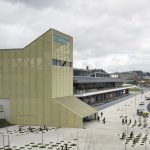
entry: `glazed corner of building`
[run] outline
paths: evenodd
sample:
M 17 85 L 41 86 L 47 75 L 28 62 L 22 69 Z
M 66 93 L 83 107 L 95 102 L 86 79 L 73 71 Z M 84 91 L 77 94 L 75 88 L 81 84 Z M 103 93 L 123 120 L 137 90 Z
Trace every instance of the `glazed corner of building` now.
M 49 29 L 49 30 L 33 41 L 22 49 L 8 49 L 0 50 L 0 98 L 5 100 L 5 98 L 9 99 L 10 107 L 10 121 L 15 124 L 32 125 L 43 125 L 61 127 L 83 127 L 83 118 L 90 115 L 96 114 L 97 111 L 73 96 L 73 70 L 72 66 L 73 60 L 73 38 L 70 36 L 54 29 Z

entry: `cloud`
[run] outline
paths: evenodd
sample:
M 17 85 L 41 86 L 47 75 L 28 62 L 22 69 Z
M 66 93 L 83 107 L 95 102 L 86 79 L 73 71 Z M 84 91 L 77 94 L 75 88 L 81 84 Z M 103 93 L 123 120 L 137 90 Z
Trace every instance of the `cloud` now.
M 36 9 L 39 9 L 49 7 L 54 7 L 58 8 L 67 7 L 69 2 L 70 1 L 64 0 L 66 1 L 52 0 L 41 0 L 43 1 L 39 0 L 5 0 L 7 1 L 13 3 L 11 4 L 21 3 L 27 6 L 28 7 L 32 7 Z
M 90 68 L 102 68 L 112 72 L 113 71 L 137 70 L 150 71 L 149 67 L 150 59 L 149 61 L 150 51 L 150 37 L 149 39 L 150 31 L 150 8 L 149 10 L 150 1 L 146 0 L 128 0 L 124 1 L 116 0 L 95 0 L 91 1 L 71 0 L 62 0 L 64 1 L 54 0 L 3 0 L 1 1 L 0 18 L 0 48 L 18 47 L 22 47 L 24 46 L 37 37 L 50 28 L 55 28 L 74 37 L 74 67 L 84 67 L 88 64 Z

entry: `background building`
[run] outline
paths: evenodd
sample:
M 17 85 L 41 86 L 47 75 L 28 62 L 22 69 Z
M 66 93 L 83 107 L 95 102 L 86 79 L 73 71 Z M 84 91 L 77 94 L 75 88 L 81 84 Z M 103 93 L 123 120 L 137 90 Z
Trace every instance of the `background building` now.
M 7 99 L 10 104 L 10 122 L 15 124 L 32 125 L 44 125 L 62 127 L 83 127 L 83 119 L 88 116 L 95 118 L 96 116 L 96 110 L 81 101 L 73 96 L 73 70 L 72 66 L 73 60 L 73 38 L 70 36 L 56 30 L 50 29 L 41 36 L 23 48 L 19 49 L 1 49 L 0 52 L 0 105 Z
M 145 72 L 138 70 L 137 71 L 133 71 L 119 72 L 114 73 L 116 76 L 117 74 L 119 78 L 123 79 L 123 82 L 129 84 L 135 84 L 133 85 L 143 84 L 143 81 L 146 85 L 150 84 L 144 79 L 146 79 L 150 78 L 150 73 L 149 72 Z
M 74 95 L 79 98 L 83 101 L 89 104 L 96 104 L 105 103 L 129 94 L 129 92 L 128 87 L 123 87 L 123 81 L 121 78 L 115 77 L 111 77 L 111 75 L 103 70 L 104 69 L 89 69 L 87 66 L 86 70 L 84 69 L 74 69 Z

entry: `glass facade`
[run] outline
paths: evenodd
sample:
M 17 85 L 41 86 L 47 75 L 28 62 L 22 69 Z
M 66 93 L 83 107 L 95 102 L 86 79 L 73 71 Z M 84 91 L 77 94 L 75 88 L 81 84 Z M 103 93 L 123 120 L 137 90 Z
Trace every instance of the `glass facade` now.
M 58 66 L 68 67 L 72 67 L 72 62 L 65 61 L 61 60 L 53 59 L 52 62 L 53 65 Z
M 71 57 L 72 59 L 71 55 L 72 55 L 70 50 L 71 48 L 70 39 L 66 36 L 62 34 L 56 33 L 55 31 L 53 38 L 53 58 L 57 60 L 58 66 L 62 64 L 60 63 L 63 63 L 63 61 L 70 62 L 72 62 Z

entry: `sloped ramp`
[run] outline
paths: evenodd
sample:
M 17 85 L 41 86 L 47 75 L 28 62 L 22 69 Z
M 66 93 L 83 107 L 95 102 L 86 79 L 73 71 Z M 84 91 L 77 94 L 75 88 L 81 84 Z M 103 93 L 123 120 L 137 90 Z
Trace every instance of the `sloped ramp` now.
M 60 108 L 58 109 L 57 109 L 57 113 L 55 113 L 58 118 L 58 123 L 56 123 L 62 125 L 60 126 L 73 127 L 83 127 L 83 118 L 90 116 L 96 116 L 97 110 L 93 108 L 87 104 L 83 102 L 79 99 L 74 96 L 67 96 L 65 97 L 53 98 L 54 102 L 59 106 L 54 108 Z

